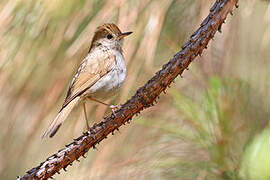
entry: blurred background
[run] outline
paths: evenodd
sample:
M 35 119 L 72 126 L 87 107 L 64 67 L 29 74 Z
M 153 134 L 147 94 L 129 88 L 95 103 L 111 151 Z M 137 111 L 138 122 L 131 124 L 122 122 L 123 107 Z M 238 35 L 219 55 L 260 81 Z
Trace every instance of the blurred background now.
M 210 43 L 207 50 L 191 64 L 189 71 L 185 71 L 182 78 L 178 78 L 166 95 L 162 95 L 157 105 L 146 110 L 139 116 L 135 117 L 130 124 L 120 128 L 120 132 L 106 139 L 98 146 L 98 150 L 90 150 L 87 154 L 87 158 L 75 163 L 60 175 L 56 175 L 57 179 L 71 180 L 100 179 L 181 179 L 185 180 L 222 179 L 270 179 L 270 130 L 268 123 L 270 116 L 270 70 L 270 1 L 256 0 L 241 0 L 239 9 L 235 10 L 233 18 L 230 15 L 222 29 L 222 34 L 218 33 Z M 4 0 L 0 2 L 0 145 L 0 179 L 15 179 L 18 175 L 22 176 L 28 170 L 41 162 L 78 136 L 86 129 L 81 105 L 76 108 L 53 139 L 41 139 L 42 135 L 59 110 L 64 100 L 69 83 L 83 57 L 87 54 L 95 28 L 103 23 L 110 22 L 116 23 L 122 31 L 133 31 L 134 33 L 125 40 L 124 49 L 128 70 L 127 79 L 119 96 L 110 102 L 117 104 L 124 102 L 175 54 L 207 15 L 214 1 L 202 0 L 43 0 L 27 0 L 23 1 Z M 98 122 L 110 111 L 105 107 L 92 102 L 87 102 L 90 125 Z

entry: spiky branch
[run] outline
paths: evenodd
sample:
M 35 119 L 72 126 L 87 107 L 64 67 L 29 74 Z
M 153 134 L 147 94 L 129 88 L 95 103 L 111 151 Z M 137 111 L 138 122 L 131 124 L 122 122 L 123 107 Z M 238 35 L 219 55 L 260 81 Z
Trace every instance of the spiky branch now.
M 232 15 L 233 6 L 237 7 L 238 0 L 217 0 L 211 8 L 209 15 L 205 18 L 198 29 L 193 33 L 188 41 L 182 46 L 182 50 L 175 54 L 167 63 L 163 65 L 162 69 L 157 72 L 144 86 L 138 89 L 135 95 L 124 104 L 123 104 L 119 110 L 103 119 L 100 123 L 96 124 L 89 130 L 62 149 L 48 158 L 38 166 L 31 169 L 22 177 L 17 178 L 22 180 L 39 179 L 46 179 L 51 178 L 54 174 L 59 172 L 62 168 L 65 172 L 68 165 L 72 165 L 75 160 L 79 161 L 79 157 L 85 157 L 85 153 L 88 152 L 91 147 L 93 148 L 110 134 L 126 123 L 129 123 L 133 116 L 139 113 L 144 109 L 153 106 L 160 94 L 165 91 L 178 75 L 181 75 L 185 69 L 187 69 L 189 65 L 197 56 L 202 54 L 203 50 L 206 49 L 209 42 L 214 36 L 217 31 L 221 31 L 221 27 L 230 12 Z

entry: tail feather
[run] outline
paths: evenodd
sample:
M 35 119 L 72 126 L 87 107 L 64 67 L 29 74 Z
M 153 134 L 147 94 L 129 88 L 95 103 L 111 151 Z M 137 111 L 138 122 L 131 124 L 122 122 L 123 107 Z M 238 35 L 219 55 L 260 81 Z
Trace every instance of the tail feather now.
M 68 116 L 72 110 L 78 102 L 79 101 L 79 97 L 77 97 L 74 99 L 61 110 L 51 124 L 45 132 L 42 137 L 43 138 L 47 137 L 49 135 L 50 138 L 54 136 L 62 124 Z

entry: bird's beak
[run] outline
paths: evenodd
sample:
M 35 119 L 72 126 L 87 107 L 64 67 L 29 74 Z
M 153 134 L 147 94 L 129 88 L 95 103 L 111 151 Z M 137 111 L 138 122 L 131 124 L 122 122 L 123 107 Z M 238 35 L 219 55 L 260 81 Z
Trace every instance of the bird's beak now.
M 133 33 L 131 32 L 126 32 L 122 33 L 118 36 L 120 40 L 121 39 L 122 39 L 127 36 Z

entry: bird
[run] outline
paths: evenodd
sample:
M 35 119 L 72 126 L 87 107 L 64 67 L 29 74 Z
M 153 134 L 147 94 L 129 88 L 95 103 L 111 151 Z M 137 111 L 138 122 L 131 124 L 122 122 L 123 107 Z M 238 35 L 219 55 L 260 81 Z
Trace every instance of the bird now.
M 109 98 L 118 93 L 124 82 L 126 77 L 126 65 L 122 49 L 124 38 L 131 34 L 133 32 L 126 32 L 122 33 L 120 29 L 114 23 L 106 23 L 97 27 L 91 42 L 90 48 L 87 54 L 80 64 L 69 86 L 66 97 L 62 106 L 57 115 L 43 135 L 42 137 L 53 137 L 71 112 L 73 108 L 82 102 L 85 119 L 88 130 L 90 129 L 89 127 L 86 110 L 86 100 L 90 100 L 110 107 L 113 113 L 114 113 L 118 106 L 108 104 L 103 102 L 104 100 Z

